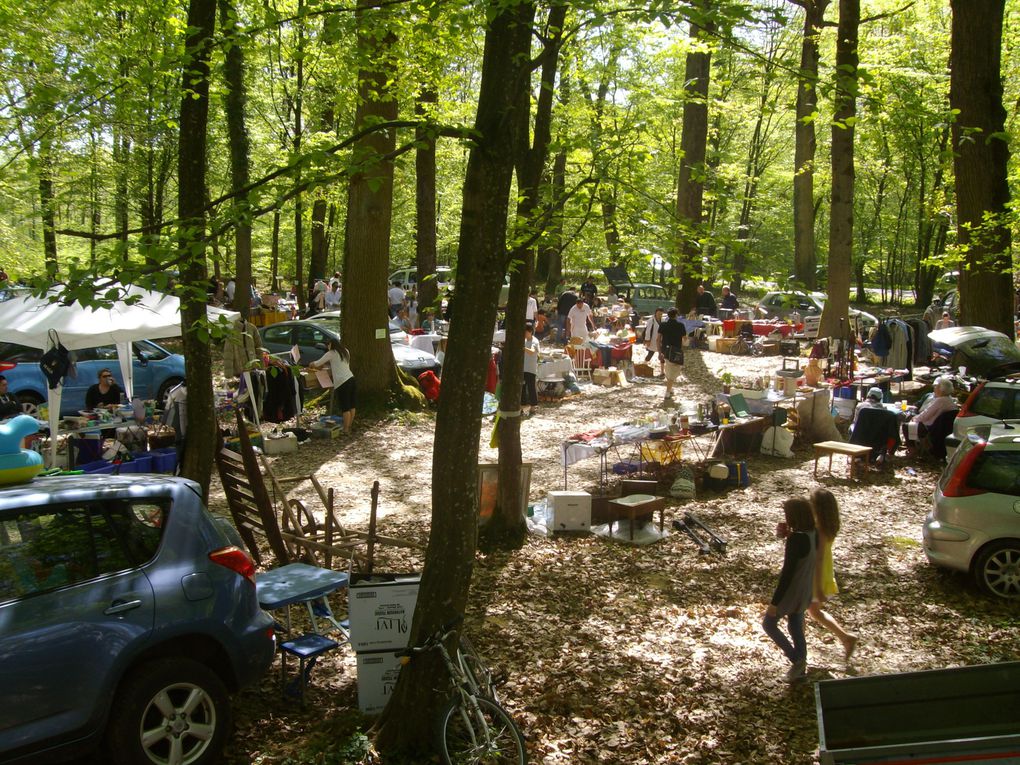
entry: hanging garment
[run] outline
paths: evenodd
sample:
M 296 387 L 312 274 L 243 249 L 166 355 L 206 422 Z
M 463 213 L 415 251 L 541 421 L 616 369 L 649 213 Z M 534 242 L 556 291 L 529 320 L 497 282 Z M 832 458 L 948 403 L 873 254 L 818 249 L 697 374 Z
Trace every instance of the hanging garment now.
M 281 367 L 273 366 L 266 375 L 266 391 L 263 406 L 263 419 L 276 423 L 282 423 L 294 417 L 299 412 L 296 393 L 296 380 L 290 367 Z

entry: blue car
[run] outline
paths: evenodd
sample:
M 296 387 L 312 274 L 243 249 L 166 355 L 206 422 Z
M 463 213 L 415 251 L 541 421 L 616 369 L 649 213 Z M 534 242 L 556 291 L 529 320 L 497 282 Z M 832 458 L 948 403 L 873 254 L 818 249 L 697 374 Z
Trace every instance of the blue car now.
M 137 341 L 133 343 L 134 395 L 145 400 L 153 399 L 162 403 L 170 390 L 185 380 L 185 362 L 183 356 L 171 353 L 152 341 Z M 34 415 L 39 405 L 47 401 L 48 383 L 38 364 L 44 351 L 8 342 L 0 342 L 0 373 L 8 379 L 8 391 L 17 397 L 24 413 Z M 75 361 L 74 374 L 64 378 L 60 416 L 75 415 L 85 408 L 85 395 L 88 388 L 98 382 L 98 372 L 109 367 L 122 391 L 124 387 L 116 347 L 111 345 L 73 351 L 72 357 Z
M 154 476 L 86 476 L 42 477 L 27 485 L 0 489 L 0 661 L 4 702 L 0 706 L 0 763 L 40 763 L 102 748 L 102 761 L 118 764 L 175 763 L 202 765 L 218 761 L 230 727 L 229 693 L 257 681 L 271 665 L 275 650 L 273 619 L 258 606 L 252 558 L 231 543 L 232 535 L 204 508 L 199 485 L 185 479 Z

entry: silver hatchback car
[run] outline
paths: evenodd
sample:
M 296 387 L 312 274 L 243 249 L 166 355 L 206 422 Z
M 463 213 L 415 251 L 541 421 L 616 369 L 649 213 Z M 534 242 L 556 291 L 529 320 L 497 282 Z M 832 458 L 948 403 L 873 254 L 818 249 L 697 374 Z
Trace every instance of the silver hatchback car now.
M 933 509 L 925 519 L 923 531 L 925 553 L 931 563 L 971 574 L 980 588 L 994 596 L 1005 599 L 1020 600 L 1020 422 L 1004 421 L 975 427 L 969 431 L 943 472 L 934 493 Z

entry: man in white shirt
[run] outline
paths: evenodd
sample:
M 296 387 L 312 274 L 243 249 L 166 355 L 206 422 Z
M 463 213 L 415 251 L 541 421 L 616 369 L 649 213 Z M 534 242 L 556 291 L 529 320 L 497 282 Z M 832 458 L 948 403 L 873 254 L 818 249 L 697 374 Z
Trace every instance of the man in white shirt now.
M 526 311 L 526 321 L 530 322 L 534 322 L 538 307 L 537 297 L 535 292 L 533 291 L 529 296 L 527 300 Z
M 589 336 L 589 332 L 594 329 L 594 323 L 592 310 L 584 301 L 583 296 L 578 296 L 574 307 L 568 312 L 566 320 L 568 337 L 572 338 L 577 337 L 587 342 Z
M 946 377 L 938 377 L 935 382 L 933 388 L 934 396 L 927 401 L 913 419 L 913 421 L 930 428 L 941 414 L 947 411 L 959 409 L 959 405 L 953 396 L 954 388 L 953 381 Z
M 390 318 L 396 317 L 397 313 L 403 306 L 405 298 L 405 292 L 398 281 L 394 281 L 387 293 L 389 306 L 389 314 Z
M 329 291 L 325 293 L 324 305 L 326 311 L 340 310 L 341 295 L 339 282 L 334 282 Z
M 231 277 L 227 282 L 224 291 L 227 306 L 228 305 L 232 304 L 235 292 L 236 286 L 234 278 Z

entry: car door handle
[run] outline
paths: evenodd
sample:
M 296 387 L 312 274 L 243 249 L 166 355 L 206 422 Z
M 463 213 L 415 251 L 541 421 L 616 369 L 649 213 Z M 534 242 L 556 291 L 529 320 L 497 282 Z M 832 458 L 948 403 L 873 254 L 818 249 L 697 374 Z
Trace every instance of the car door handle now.
M 143 604 L 139 598 L 134 600 L 126 601 L 119 600 L 112 603 L 104 612 L 105 615 L 114 615 L 121 614 L 139 607 Z

